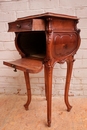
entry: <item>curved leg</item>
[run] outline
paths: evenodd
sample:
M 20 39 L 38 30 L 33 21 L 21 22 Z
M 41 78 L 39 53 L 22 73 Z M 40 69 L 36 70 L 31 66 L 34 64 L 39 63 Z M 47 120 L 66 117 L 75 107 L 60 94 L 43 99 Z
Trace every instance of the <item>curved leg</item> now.
M 45 66 L 46 68 L 45 67 L 46 71 L 46 79 L 47 89 L 46 87 L 47 93 L 47 119 L 48 125 L 50 128 L 51 124 L 51 110 L 52 96 L 52 72 L 53 68 L 50 66 Z
M 27 92 L 27 96 L 28 96 L 26 104 L 24 106 L 27 111 L 28 109 L 28 107 L 31 101 L 31 90 L 30 86 L 29 73 L 28 72 L 24 72 L 25 79 L 26 83 Z
M 69 103 L 68 96 L 69 89 L 71 77 L 73 65 L 73 60 L 74 62 L 73 57 L 68 57 L 70 58 L 66 61 L 67 63 L 67 73 L 66 78 L 65 91 L 64 100 L 65 98 L 65 103 L 67 107 L 67 111 L 70 111 L 72 107 Z

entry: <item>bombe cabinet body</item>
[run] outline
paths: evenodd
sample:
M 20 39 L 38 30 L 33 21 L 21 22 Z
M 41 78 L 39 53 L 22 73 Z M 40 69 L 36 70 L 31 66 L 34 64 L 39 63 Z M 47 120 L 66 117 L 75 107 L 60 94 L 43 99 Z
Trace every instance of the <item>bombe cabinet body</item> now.
M 31 93 L 29 77 L 28 73 L 36 73 L 42 70 L 42 69 L 44 65 L 45 81 L 45 90 L 47 102 L 47 118 L 48 126 L 52 125 L 51 124 L 51 113 L 52 85 L 52 78 L 53 68 L 56 63 L 62 63 L 66 62 L 67 64 L 67 72 L 66 77 L 65 92 L 64 96 L 66 107 L 67 105 L 67 110 L 70 111 L 71 107 L 68 100 L 68 95 L 70 83 L 71 75 L 73 66 L 74 56 L 78 49 L 80 44 L 80 38 L 79 34 L 80 30 L 78 29 L 77 28 L 78 18 L 75 16 L 71 16 L 58 14 L 50 13 L 45 13 L 43 14 L 35 15 L 22 18 L 18 18 L 16 21 L 9 23 L 9 32 L 15 32 L 16 37 L 15 38 L 15 45 L 17 49 L 21 56 L 21 59 L 15 61 L 9 62 L 4 62 L 5 65 L 12 67 L 16 70 L 17 69 L 22 70 L 24 73 L 26 82 L 28 99 L 26 105 L 25 103 L 25 108 L 28 109 L 28 105 L 30 104 L 31 98 Z

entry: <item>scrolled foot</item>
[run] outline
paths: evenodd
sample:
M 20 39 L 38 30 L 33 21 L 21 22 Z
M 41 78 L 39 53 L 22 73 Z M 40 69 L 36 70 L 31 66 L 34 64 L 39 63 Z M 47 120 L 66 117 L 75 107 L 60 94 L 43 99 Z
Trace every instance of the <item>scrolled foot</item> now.
M 51 127 L 51 121 L 48 121 L 48 127 Z
M 68 105 L 67 110 L 69 113 L 72 108 L 72 106 L 69 106 Z
M 28 111 L 28 105 L 26 104 L 24 106 L 26 111 L 27 109 Z

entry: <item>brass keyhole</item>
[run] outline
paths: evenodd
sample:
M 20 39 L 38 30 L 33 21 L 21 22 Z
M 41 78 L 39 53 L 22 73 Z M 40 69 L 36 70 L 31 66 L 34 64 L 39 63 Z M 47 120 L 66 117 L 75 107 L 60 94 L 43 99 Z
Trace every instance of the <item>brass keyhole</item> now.
M 67 49 L 67 44 L 63 44 L 63 48 Z

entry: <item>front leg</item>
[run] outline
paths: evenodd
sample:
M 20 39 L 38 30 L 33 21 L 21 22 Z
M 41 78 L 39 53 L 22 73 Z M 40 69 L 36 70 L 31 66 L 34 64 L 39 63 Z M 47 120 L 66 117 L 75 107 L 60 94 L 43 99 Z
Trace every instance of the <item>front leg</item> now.
M 47 99 L 47 72 L 46 68 L 47 68 L 44 64 L 44 73 L 45 85 L 45 91 L 46 101 Z
M 31 91 L 30 84 L 29 73 L 28 72 L 24 72 L 25 79 L 27 91 L 27 101 L 25 105 L 24 106 L 27 111 L 28 109 L 28 107 L 31 101 Z
M 73 60 L 74 62 L 73 56 L 71 56 L 67 59 L 66 63 L 67 61 L 67 71 L 66 80 L 65 89 L 65 93 L 64 97 L 65 103 L 67 107 L 67 111 L 70 111 L 72 107 L 69 103 L 68 96 L 70 83 L 72 71 L 73 65 Z
M 53 67 L 51 66 L 46 65 L 45 67 L 46 71 L 45 70 L 45 75 L 46 81 L 45 79 L 46 83 L 45 82 L 46 86 L 46 90 L 47 104 L 47 120 L 49 128 L 51 125 L 51 111 L 52 97 L 52 75 Z

